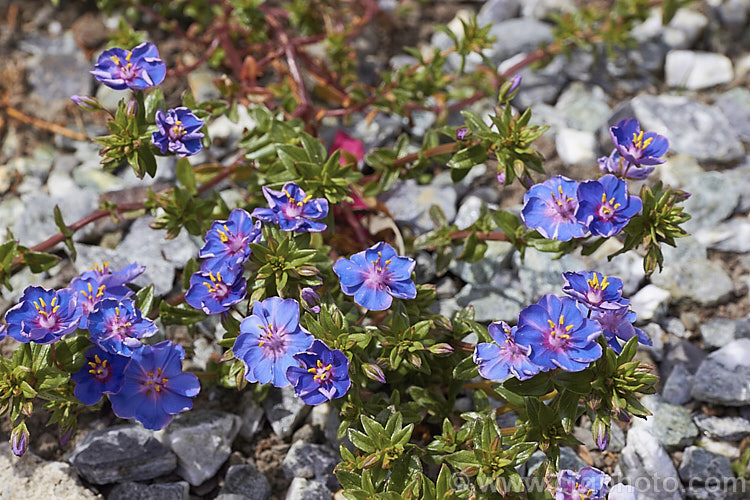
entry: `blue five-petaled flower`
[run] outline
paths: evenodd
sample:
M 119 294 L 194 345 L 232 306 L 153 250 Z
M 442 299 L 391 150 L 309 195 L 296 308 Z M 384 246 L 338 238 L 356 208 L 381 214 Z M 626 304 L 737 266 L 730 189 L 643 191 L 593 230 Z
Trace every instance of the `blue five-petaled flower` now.
M 240 332 L 232 349 L 235 357 L 245 363 L 245 377 L 249 382 L 270 383 L 277 387 L 283 387 L 289 385 L 286 375 L 288 368 L 296 364 L 294 355 L 307 349 L 314 340 L 312 335 L 299 324 L 300 316 L 299 305 L 296 300 L 272 297 L 260 302 L 256 302 L 253 308 L 253 314 L 244 319 L 240 325 Z
M 104 350 L 110 353 L 125 356 L 131 356 L 137 349 L 143 345 L 141 339 L 152 336 L 158 332 L 158 328 L 152 320 L 142 317 L 141 311 L 135 307 L 135 303 L 129 299 L 120 300 L 112 299 L 105 299 L 99 303 L 94 311 L 88 316 L 88 328 L 94 342 Z
M 629 301 L 622 297 L 623 282 L 618 278 L 604 275 L 595 271 L 589 272 L 581 272 L 564 272 L 563 277 L 565 281 L 562 291 L 585 305 L 590 309 L 599 311 L 612 310 L 618 310 L 627 306 Z
M 327 401 L 343 397 L 351 387 L 351 380 L 348 374 L 349 360 L 343 352 L 337 349 L 332 350 L 323 342 L 316 339 L 306 351 L 295 354 L 294 358 L 299 364 L 288 368 L 286 375 L 294 388 L 295 394 L 307 404 L 312 406 L 321 404 Z
M 602 328 L 597 322 L 584 317 L 573 299 L 565 297 L 561 298 L 549 294 L 543 296 L 538 303 L 524 308 L 519 315 L 518 329 L 514 338 L 517 344 L 531 348 L 530 360 L 545 369 L 561 368 L 567 371 L 581 371 L 602 355 L 602 349 L 596 340 L 602 333 Z
M 666 138 L 654 132 L 643 132 L 637 120 L 633 118 L 620 120 L 617 125 L 610 128 L 610 136 L 618 153 L 627 161 L 636 166 L 662 164 L 665 160 L 661 157 L 669 150 L 669 143 Z
M 88 406 L 96 404 L 101 398 L 102 394 L 116 394 L 122 387 L 124 380 L 124 374 L 129 358 L 106 352 L 97 346 L 93 346 L 85 353 L 86 364 L 77 372 L 72 374 L 71 378 L 76 384 L 74 394 L 83 404 Z
M 572 470 L 566 469 L 560 471 L 558 475 L 558 481 L 554 500 L 603 500 L 607 498 L 608 488 L 610 477 L 603 472 L 593 467 L 584 467 L 577 473 Z
M 182 372 L 183 348 L 169 341 L 163 341 L 152 346 L 146 345 L 134 352 L 124 372 L 124 383 L 119 392 L 109 396 L 113 412 L 120 418 L 133 418 L 142 423 L 145 428 L 157 431 L 167 426 L 175 414 L 192 409 L 193 403 L 192 399 L 200 392 L 200 385 L 196 375 Z
M 256 221 L 254 225 L 250 216 L 244 209 L 234 209 L 230 214 L 227 220 L 220 220 L 214 221 L 205 236 L 205 243 L 199 252 L 199 257 L 204 259 L 201 265 L 203 271 L 216 271 L 221 269 L 225 264 L 231 268 L 244 264 L 251 255 L 250 243 L 258 243 L 262 237 L 261 221 Z
M 540 372 L 540 367 L 530 361 L 529 356 L 531 351 L 530 347 L 518 345 L 515 341 L 517 327 L 510 327 L 506 322 L 494 322 L 489 325 L 488 330 L 494 342 L 477 344 L 473 356 L 473 360 L 478 366 L 479 374 L 486 379 L 502 381 L 511 376 L 515 377 L 520 380 L 525 380 Z
M 613 174 L 621 178 L 626 178 L 636 180 L 641 180 L 646 178 L 656 168 L 652 166 L 639 166 L 631 164 L 620 155 L 617 149 L 614 149 L 608 157 L 600 157 L 597 161 L 600 169 L 606 174 Z
M 243 268 L 239 266 L 230 268 L 225 264 L 217 272 L 209 271 L 202 271 L 194 273 L 190 280 L 190 287 L 185 296 L 185 300 L 189 305 L 210 315 L 225 312 L 233 305 L 244 299 L 246 292 L 246 279 L 242 276 Z
M 99 56 L 94 70 L 91 72 L 97 80 L 116 90 L 133 89 L 144 89 L 158 85 L 163 81 L 166 75 L 166 64 L 160 59 L 158 50 L 153 43 L 143 43 L 128 51 L 118 47 L 106 50 Z
M 579 185 L 576 181 L 557 175 L 540 184 L 535 185 L 524 195 L 524 205 L 521 215 L 527 227 L 537 230 L 544 238 L 566 241 L 585 236 L 588 228 L 576 218 L 579 202 L 577 191 Z
M 416 264 L 412 258 L 398 256 L 392 246 L 384 242 L 380 242 L 366 250 L 352 255 L 349 259 L 341 258 L 334 264 L 333 269 L 339 278 L 342 290 L 345 294 L 354 296 L 355 303 L 367 309 L 376 311 L 385 310 L 391 306 L 393 297 L 404 299 L 412 299 L 416 297 L 417 291 L 411 276 Z
M 158 131 L 152 133 L 152 143 L 164 154 L 172 153 L 182 157 L 193 155 L 199 152 L 202 148 L 201 140 L 204 135 L 200 130 L 205 122 L 196 117 L 191 110 L 186 107 L 178 107 L 173 109 L 169 109 L 166 113 L 162 109 L 156 111 L 155 120 Z
M 68 288 L 57 290 L 49 290 L 34 285 L 26 288 L 18 304 L 7 311 L 5 315 L 5 320 L 7 324 L 7 334 L 19 342 L 26 343 L 32 342 L 46 344 L 58 341 L 61 337 L 74 331 L 79 325 L 82 313 L 77 306 L 76 292 Z
M 626 306 L 618 310 L 596 311 L 592 314 L 591 318 L 600 324 L 608 344 L 617 354 L 621 353 L 622 349 L 619 340 L 627 342 L 634 336 L 638 338 L 638 342 L 645 345 L 652 345 L 652 341 L 645 332 L 633 325 L 636 319 L 637 315 Z
M 326 224 L 320 221 L 326 217 L 329 209 L 328 202 L 325 198 L 312 198 L 312 195 L 307 195 L 297 184 L 290 182 L 284 185 L 281 191 L 274 191 L 264 186 L 262 190 L 270 208 L 256 208 L 251 216 L 265 222 L 278 224 L 281 230 L 299 232 L 322 232 L 327 228 Z
M 608 237 L 619 233 L 628 223 L 633 216 L 640 212 L 643 205 L 639 197 L 627 194 L 627 182 L 612 175 L 608 174 L 597 180 L 582 182 L 578 188 L 578 197 L 580 205 L 576 215 L 578 221 L 587 226 L 593 235 Z

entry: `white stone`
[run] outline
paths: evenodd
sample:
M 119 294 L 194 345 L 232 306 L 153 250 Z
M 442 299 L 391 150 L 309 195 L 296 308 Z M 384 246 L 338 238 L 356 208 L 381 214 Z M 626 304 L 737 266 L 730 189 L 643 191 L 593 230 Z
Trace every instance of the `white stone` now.
M 557 152 L 561 160 L 568 165 L 580 165 L 590 163 L 596 161 L 596 139 L 594 134 L 590 132 L 576 130 L 568 128 L 564 128 L 559 131 L 555 140 Z
M 648 19 L 631 30 L 631 34 L 638 42 L 654 41 L 661 42 L 671 49 L 686 49 L 692 47 L 708 25 L 708 18 L 700 12 L 688 9 L 679 9 L 672 20 L 665 27 L 662 23 L 662 13 L 660 8 L 654 8 Z
M 69 464 L 62 462 L 47 462 L 29 451 L 24 456 L 19 458 L 12 455 L 8 445 L 0 447 L 0 498 L 4 499 L 41 498 L 63 500 L 93 499 L 102 497 L 83 487 Z
M 662 316 L 665 312 L 670 299 L 670 292 L 652 284 L 648 284 L 634 295 L 631 299 L 631 306 L 640 321 L 649 321 Z
M 674 88 L 685 88 L 691 90 L 703 89 L 730 82 L 734 76 L 734 72 L 731 60 L 722 54 L 707 52 L 701 52 L 685 50 L 673 50 L 667 53 L 665 65 L 665 75 L 667 85 Z

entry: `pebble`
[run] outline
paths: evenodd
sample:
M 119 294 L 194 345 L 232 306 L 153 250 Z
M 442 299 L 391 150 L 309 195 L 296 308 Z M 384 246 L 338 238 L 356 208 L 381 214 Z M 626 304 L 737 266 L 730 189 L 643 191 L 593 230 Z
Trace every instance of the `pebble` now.
M 741 139 L 746 142 L 750 141 L 750 90 L 743 87 L 735 87 L 719 95 L 716 99 L 716 104 L 727 118 L 732 124 Z
M 708 307 L 726 302 L 734 294 L 734 285 L 731 278 L 719 263 L 713 260 L 705 259 L 699 259 L 681 263 L 670 262 L 665 259 L 665 264 L 661 273 L 654 273 L 651 278 L 653 284 L 668 291 L 673 302 L 685 301 Z
M 340 460 L 339 455 L 326 445 L 313 444 L 302 441 L 298 441 L 293 443 L 282 463 L 282 468 L 286 477 L 290 479 L 298 477 L 323 481 L 333 490 L 337 489 L 338 481 L 333 474 L 333 469 Z
M 580 166 L 593 163 L 596 159 L 596 138 L 593 132 L 584 131 L 567 128 L 563 128 L 557 132 L 555 140 L 556 149 L 559 157 L 566 165 L 576 166 Z
M 647 425 L 652 433 L 664 447 L 668 451 L 677 451 L 693 443 L 698 436 L 699 432 L 691 417 L 691 412 L 683 407 L 667 403 L 660 397 L 656 395 L 645 395 L 640 402 L 654 414 L 647 418 L 645 423 L 639 421 L 639 425 Z
M 750 421 L 741 417 L 719 417 L 707 416 L 694 419 L 699 429 L 710 437 L 716 439 L 730 441 L 739 441 L 750 435 Z
M 187 482 L 182 481 L 173 483 L 157 483 L 149 485 L 133 482 L 129 482 L 121 483 L 114 487 L 107 498 L 110 500 L 188 500 L 190 486 Z
M 234 495 L 245 500 L 267 500 L 271 494 L 271 488 L 269 483 L 265 476 L 257 470 L 255 466 L 247 464 L 248 465 L 234 465 L 229 468 L 226 474 L 224 484 L 220 491 L 219 498 L 223 496 L 228 500 L 234 497 L 229 497 L 229 495 Z
M 474 308 L 474 320 L 479 321 L 497 321 L 516 322 L 521 309 L 528 304 L 511 287 L 501 290 L 490 285 L 478 285 L 466 284 L 455 297 L 440 301 L 440 314 L 450 317 L 454 311 L 469 306 Z
M 14 236 L 24 245 L 30 247 L 40 243 L 58 232 L 54 219 L 54 207 L 59 206 L 64 220 L 68 225 L 86 216 L 97 208 L 97 197 L 94 192 L 84 189 L 75 189 L 61 196 L 55 196 L 39 193 L 39 188 L 32 193 L 25 194 L 20 198 L 25 207 L 24 215 L 16 221 L 13 230 Z M 91 233 L 90 226 L 74 234 L 74 239 L 78 241 Z
M 697 240 L 704 244 L 709 248 L 721 251 L 744 254 L 750 252 L 750 220 L 746 217 L 735 217 L 724 223 L 706 227 L 697 232 L 695 236 Z
M 750 357 L 750 339 L 745 338 L 735 340 L 707 356 L 697 370 L 692 390 L 692 395 L 696 400 L 727 406 L 742 406 L 750 404 L 750 365 L 748 361 Z
M 513 102 L 518 108 L 523 109 L 542 103 L 553 104 L 568 80 L 564 70 L 567 64 L 567 60 L 563 54 L 552 59 L 550 63 L 538 70 L 532 70 L 527 67 L 518 72 L 523 78 L 521 86 Z M 498 66 L 498 71 L 502 72 L 509 68 L 523 58 L 524 54 L 520 54 L 505 61 Z
M 732 320 L 724 318 L 719 318 L 711 320 L 701 325 L 700 330 L 704 345 L 708 348 L 719 348 L 728 344 L 737 338 L 750 338 L 750 318 L 747 317 L 739 320 Z
M 685 482 L 723 484 L 730 481 L 734 478 L 730 461 L 726 456 L 715 454 L 702 448 L 695 446 L 690 446 L 684 450 L 682 461 L 679 467 L 679 475 Z
M 300 477 L 295 477 L 292 481 L 287 492 L 285 500 L 333 500 L 333 495 L 324 482 L 314 480 L 310 480 Z
M 51 498 L 59 500 L 101 499 L 101 496 L 84 487 L 79 480 L 73 468 L 67 463 L 55 461 L 47 462 L 28 450 L 23 457 L 16 457 L 11 453 L 10 446 L 0 446 L 0 498 L 15 499 L 22 499 Z
M 693 376 L 683 364 L 676 364 L 667 378 L 662 391 L 662 398 L 668 403 L 679 406 L 685 404 L 691 400 L 691 392 L 693 381 Z
M 495 24 L 502 21 L 516 17 L 520 9 L 520 0 L 487 0 L 478 11 L 477 18 L 477 25 L 484 26 L 488 24 Z
M 695 373 L 706 357 L 706 353 L 694 344 L 684 339 L 676 339 L 676 341 L 670 342 L 665 356 L 661 366 L 662 373 L 665 377 L 669 375 L 674 367 L 681 363 L 691 373 Z
M 178 464 L 176 472 L 192 485 L 197 486 L 214 476 L 230 455 L 232 442 L 239 432 L 242 422 L 241 418 L 229 413 L 212 410 L 195 410 L 178 415 L 159 436 L 160 441 L 171 449 L 177 457 Z
M 683 8 L 678 9 L 674 17 L 667 25 L 663 25 L 661 9 L 655 8 L 651 13 L 647 20 L 632 29 L 631 34 L 638 42 L 652 41 L 660 43 L 671 49 L 687 49 L 692 47 L 697 41 L 709 23 L 708 18 L 703 14 L 694 10 Z
M 299 426 L 310 411 L 310 407 L 306 405 L 301 399 L 295 396 L 294 389 L 290 386 L 279 389 L 275 388 L 270 391 L 262 404 L 267 419 L 276 435 L 283 439 L 290 437 L 294 431 Z
M 412 227 L 416 231 L 420 233 L 435 229 L 433 222 L 429 214 L 430 208 L 434 205 L 439 206 L 449 223 L 456 217 L 457 190 L 452 186 L 431 184 L 419 186 L 413 178 L 399 183 L 390 191 L 381 197 L 396 222 L 400 222 Z
M 177 466 L 177 458 L 169 449 L 158 441 L 151 432 L 139 426 L 123 425 L 89 432 L 67 459 L 84 479 L 95 484 L 104 484 L 129 481 L 145 481 L 173 472 Z
M 683 500 L 683 489 L 677 472 L 670 457 L 652 433 L 650 428 L 645 425 L 638 425 L 639 420 L 628 430 L 626 445 L 622 452 L 618 465 L 628 484 L 638 485 L 638 500 Z
M 681 188 L 692 194 L 683 204 L 685 212 L 691 214 L 691 219 L 682 225 L 687 231 L 693 232 L 703 228 L 715 226 L 732 215 L 740 201 L 740 186 L 734 182 L 731 176 L 715 171 L 694 176 Z
M 653 284 L 648 284 L 631 297 L 631 308 L 637 315 L 639 321 L 646 321 L 657 320 L 663 316 L 666 312 L 670 297 L 670 292 Z
M 733 126 L 725 116 L 713 107 L 684 96 L 666 95 L 639 95 L 619 107 L 608 122 L 613 125 L 623 118 L 634 117 L 638 119 L 642 129 L 656 132 L 669 138 L 671 151 L 691 155 L 699 162 L 732 162 L 744 157 L 744 148 Z
M 510 264 L 513 253 L 513 246 L 509 242 L 503 241 L 487 241 L 487 250 L 483 258 L 476 262 L 472 263 L 453 259 L 449 265 L 449 270 L 467 283 L 481 285 L 490 283 L 502 270 L 507 268 Z
M 490 60 L 497 64 L 519 53 L 529 53 L 544 44 L 550 43 L 554 40 L 551 25 L 532 18 L 525 17 L 506 20 L 495 24 L 491 27 L 489 35 L 495 37 L 494 44 L 487 54 Z
M 241 407 L 240 414 L 242 421 L 240 432 L 241 436 L 248 441 L 252 441 L 253 438 L 262 428 L 265 417 L 263 408 L 256 403 L 249 391 L 243 391 L 240 406 Z
M 571 13 L 576 11 L 576 6 L 573 0 L 524 0 L 522 4 L 521 14 L 525 17 L 531 17 L 539 19 L 547 19 L 552 16 L 567 13 Z
M 606 94 L 601 87 L 594 85 L 588 85 L 578 81 L 574 81 L 566 88 L 558 98 L 555 107 L 565 119 L 569 127 L 578 131 L 584 131 L 594 133 L 602 128 L 613 111 L 607 103 Z
M 684 50 L 672 50 L 667 53 L 665 64 L 665 79 L 668 86 L 674 88 L 684 88 L 690 90 L 696 90 L 708 88 L 727 83 L 732 81 L 734 74 L 732 63 L 728 57 L 722 54 Z

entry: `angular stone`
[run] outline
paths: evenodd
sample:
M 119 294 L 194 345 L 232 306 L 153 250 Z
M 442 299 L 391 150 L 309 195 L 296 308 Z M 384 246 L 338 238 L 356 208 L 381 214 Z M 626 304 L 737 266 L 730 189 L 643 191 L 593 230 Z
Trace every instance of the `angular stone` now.
M 36 192 L 23 195 L 21 200 L 25 208 L 24 214 L 16 223 L 13 229 L 14 236 L 24 245 L 30 247 L 43 241 L 58 232 L 54 219 L 54 206 L 59 206 L 66 224 L 70 224 L 86 216 L 97 208 L 97 195 L 91 191 L 83 189 L 76 189 L 62 196 L 56 197 Z M 89 233 L 91 229 L 78 232 L 73 237 L 77 241 Z
M 662 390 L 662 396 L 665 401 L 673 405 L 683 405 L 691 400 L 691 392 L 693 380 L 693 375 L 681 364 L 676 364 L 672 370 L 666 381 Z
M 733 125 L 739 136 L 744 142 L 750 142 L 750 90 L 743 87 L 735 87 L 718 96 L 716 100 L 716 105 L 720 108 L 722 112 Z
M 640 401 L 654 414 L 647 418 L 645 423 L 638 423 L 648 426 L 651 432 L 668 451 L 677 451 L 693 443 L 698 436 L 698 429 L 693 422 L 690 411 L 683 407 L 669 404 L 656 395 L 647 395 Z
M 188 500 L 190 486 L 187 482 L 181 481 L 174 483 L 157 483 L 148 485 L 132 482 L 121 483 L 114 487 L 107 498 L 110 500 Z
M 667 137 L 670 142 L 670 149 L 677 153 L 685 153 L 692 156 L 699 162 L 730 162 L 740 159 L 744 154 L 744 148 L 732 125 L 722 113 L 717 113 L 715 108 L 683 96 L 663 95 L 638 95 L 617 109 L 608 123 L 613 124 L 624 118 L 633 117 L 638 119 L 643 129 L 656 132 Z
M 420 233 L 432 230 L 434 226 L 429 214 L 430 207 L 436 205 L 441 209 L 449 223 L 456 217 L 456 206 L 457 196 L 456 189 L 452 186 L 439 186 L 434 183 L 426 185 L 418 185 L 415 180 L 410 179 L 398 184 L 382 198 L 389 211 L 396 221 L 407 224 Z
M 174 452 L 178 461 L 177 473 L 191 484 L 197 486 L 214 476 L 230 455 L 232 442 L 239 432 L 242 422 L 239 416 L 224 412 L 212 410 L 195 410 L 177 416 L 159 436 L 160 440 Z
M 723 54 L 682 50 L 672 50 L 666 54 L 665 71 L 665 77 L 667 85 L 674 88 L 685 88 L 689 90 L 699 90 L 730 82 L 735 77 L 731 60 Z
M 487 56 L 496 64 L 519 53 L 529 53 L 542 45 L 553 41 L 552 27 L 548 24 L 531 18 L 514 18 L 494 24 L 490 30 L 490 35 L 496 37 L 493 47 L 488 52 Z
M 695 237 L 699 241 L 704 244 L 709 248 L 725 252 L 742 253 L 750 253 L 750 220 L 746 217 L 735 217 L 724 223 L 706 227 L 697 232 Z
M 580 165 L 593 163 L 596 159 L 596 139 L 593 132 L 583 131 L 567 128 L 560 129 L 555 138 L 555 144 L 558 155 L 563 162 L 568 165 Z
M 323 481 L 332 489 L 336 489 L 338 482 L 333 473 L 333 469 L 340 460 L 339 455 L 326 445 L 320 445 L 298 441 L 293 443 L 282 463 L 282 468 L 286 477 L 290 479 L 298 477 Z
M 632 36 L 640 42 L 652 41 L 663 44 L 667 47 L 673 49 L 688 49 L 697 41 L 709 23 L 708 18 L 702 13 L 686 8 L 678 9 L 672 20 L 667 25 L 663 25 L 661 8 L 654 8 L 647 20 L 631 30 Z
M 650 278 L 653 284 L 669 291 L 673 301 L 684 300 L 704 306 L 713 306 L 727 301 L 734 292 L 734 285 L 731 278 L 717 261 L 701 259 L 687 262 L 674 264 L 665 262 L 665 266 L 661 273 L 656 273 Z
M 489 285 L 476 285 L 466 284 L 454 298 L 440 301 L 441 307 L 440 314 L 451 316 L 454 311 L 469 306 L 474 308 L 476 321 L 498 321 L 515 322 L 521 310 L 525 306 L 523 298 L 512 287 L 503 290 Z
M 683 339 L 677 339 L 668 344 L 667 352 L 661 365 L 662 375 L 667 377 L 675 366 L 681 364 L 691 373 L 695 373 L 706 357 L 706 353 L 694 344 Z
M 101 499 L 102 497 L 83 486 L 71 466 L 63 462 L 48 462 L 35 455 L 31 451 L 27 451 L 23 457 L 16 457 L 12 454 L 9 446 L 0 446 L 0 498 L 12 500 L 17 499 L 49 499 L 62 500 Z
M 627 479 L 627 483 L 642 486 L 638 488 L 638 500 L 683 500 L 683 489 L 679 477 L 670 457 L 648 427 L 636 419 L 627 436 L 627 444 L 623 450 L 618 464 L 623 474 L 623 480 Z
M 692 397 L 698 400 L 728 406 L 742 406 L 750 404 L 750 365 L 748 361 L 750 357 L 750 339 L 738 339 L 731 342 L 720 349 L 708 355 L 701 364 L 696 373 L 692 390 Z
M 300 477 L 296 477 L 292 481 L 287 492 L 285 499 L 288 500 L 333 500 L 333 495 L 324 482 L 313 480 L 308 480 Z
M 699 429 L 705 433 L 711 438 L 729 441 L 739 441 L 750 435 L 750 421 L 741 417 L 719 417 L 705 416 L 707 417 L 696 418 L 695 422 Z
M 607 119 L 613 112 L 607 103 L 605 91 L 600 87 L 575 81 L 568 86 L 559 97 L 554 107 L 563 115 L 569 127 L 576 130 L 594 133 L 607 123 Z
M 271 494 L 271 488 L 267 478 L 252 465 L 233 465 L 228 470 L 226 475 L 224 484 L 220 492 L 220 496 L 224 496 L 229 500 L 228 495 L 235 495 L 246 500 L 267 500 Z
M 670 292 L 652 284 L 648 284 L 631 297 L 631 309 L 636 312 L 639 321 L 648 321 L 658 319 L 665 314 L 670 298 Z
M 495 24 L 505 20 L 516 17 L 520 8 L 520 0 L 487 0 L 480 9 L 477 15 L 477 22 L 480 27 L 488 24 Z
M 264 420 L 264 409 L 256 403 L 249 391 L 244 391 L 241 400 L 241 415 L 242 423 L 240 431 L 240 436 L 250 442 L 257 432 L 261 430 Z
M 90 432 L 76 447 L 67 460 L 77 469 L 78 473 L 88 481 L 95 484 L 105 484 L 119 482 L 148 480 L 173 472 L 177 466 L 177 458 L 170 450 L 153 437 L 153 433 L 139 426 L 122 425 Z
M 265 414 L 275 434 L 283 439 L 290 437 L 294 431 L 301 423 L 309 412 L 310 408 L 300 398 L 296 397 L 294 389 L 290 386 L 279 389 L 273 388 L 263 402 Z
M 716 171 L 694 176 L 685 184 L 681 188 L 692 194 L 684 203 L 684 211 L 693 217 L 682 226 L 687 230 L 693 232 L 700 228 L 712 227 L 731 216 L 735 210 L 740 200 L 740 190 L 738 185 L 734 183 L 732 177 Z
M 564 55 L 558 55 L 546 66 L 538 70 L 532 70 L 528 68 L 522 69 L 519 73 L 523 78 L 521 86 L 516 97 L 513 102 L 519 109 L 524 109 L 540 103 L 553 104 L 568 80 L 564 70 L 567 64 L 567 60 Z M 516 63 L 525 56 L 521 55 L 509 59 L 498 66 L 498 70 L 502 72 Z
M 471 263 L 455 259 L 450 262 L 449 270 L 466 282 L 472 284 L 489 284 L 503 269 L 508 267 L 513 253 L 513 246 L 509 242 L 501 241 L 487 241 L 487 250 L 483 258 L 477 262 Z
M 473 195 L 469 195 L 461 202 L 455 218 L 454 223 L 459 230 L 464 230 L 476 222 L 479 218 L 484 207 L 487 207 L 487 203 L 481 198 Z M 498 209 L 497 205 L 492 204 L 488 208 Z
M 689 481 L 697 483 L 704 483 L 723 484 L 730 481 L 734 478 L 730 461 L 726 456 L 715 454 L 702 448 L 695 446 L 691 446 L 685 449 L 679 469 L 679 475 L 685 482 Z
M 724 346 L 737 338 L 737 321 L 724 318 L 718 318 L 709 321 L 700 326 L 700 330 L 704 345 L 710 348 L 719 348 Z

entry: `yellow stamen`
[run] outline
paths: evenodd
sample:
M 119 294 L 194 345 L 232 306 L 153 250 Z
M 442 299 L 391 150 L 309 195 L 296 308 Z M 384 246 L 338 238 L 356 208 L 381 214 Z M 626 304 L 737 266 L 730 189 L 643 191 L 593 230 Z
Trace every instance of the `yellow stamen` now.
M 575 325 L 569 325 L 565 327 L 566 332 L 567 331 L 570 331 L 573 327 Z
M 559 318 L 559 324 L 562 325 L 564 324 L 564 315 L 561 314 Z
M 45 308 L 47 307 L 45 302 L 43 298 L 41 297 L 39 298 L 39 302 L 41 306 L 41 307 Z

